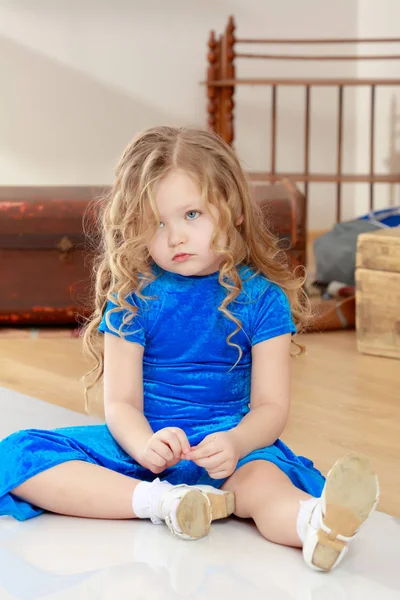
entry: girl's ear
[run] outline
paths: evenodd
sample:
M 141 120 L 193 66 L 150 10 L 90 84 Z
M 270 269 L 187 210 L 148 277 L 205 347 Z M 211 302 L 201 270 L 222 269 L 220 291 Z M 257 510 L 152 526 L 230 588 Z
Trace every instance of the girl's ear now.
M 236 226 L 238 226 L 242 224 L 244 219 L 244 216 L 242 215 L 237 219 L 236 224 Z

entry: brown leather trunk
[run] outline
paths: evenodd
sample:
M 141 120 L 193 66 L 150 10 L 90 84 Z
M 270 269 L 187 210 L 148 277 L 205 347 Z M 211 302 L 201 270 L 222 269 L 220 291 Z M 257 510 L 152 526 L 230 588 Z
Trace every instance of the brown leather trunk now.
M 78 187 L 2 187 L 0 191 L 0 267 L 1 277 L 0 312 L 0 325 L 51 324 L 64 324 L 76 322 L 78 314 L 85 315 L 89 312 L 91 267 L 90 256 L 83 234 L 82 220 L 89 203 L 100 192 L 100 188 Z
M 90 202 L 105 192 L 103 187 L 0 187 L 0 263 L 1 283 L 0 306 L 0 325 L 15 325 L 65 324 L 76 323 L 79 315 L 85 316 L 91 312 L 92 285 L 91 274 L 92 257 L 84 237 L 82 220 Z M 305 224 L 306 206 L 304 197 L 292 184 L 258 184 L 252 181 L 251 188 L 257 201 L 261 202 L 269 228 L 283 240 L 286 246 L 291 244 L 292 248 L 287 252 L 293 265 L 305 264 Z

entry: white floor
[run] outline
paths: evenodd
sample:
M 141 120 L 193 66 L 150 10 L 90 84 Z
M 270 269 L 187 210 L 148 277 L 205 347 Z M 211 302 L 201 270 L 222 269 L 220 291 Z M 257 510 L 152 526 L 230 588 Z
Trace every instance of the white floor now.
M 145 521 L 100 521 L 70 518 L 47 514 L 22 523 L 0 516 L 0 600 L 22 599 L 73 600 L 138 599 L 165 600 L 182 598 L 235 600 L 247 597 L 251 600 L 361 600 L 370 599 L 385 600 L 400 599 L 400 520 L 381 513 L 376 513 L 354 542 L 349 553 L 339 569 L 329 574 L 315 573 L 304 565 L 300 551 L 274 545 L 264 540 L 251 523 L 234 519 L 214 524 L 211 533 L 207 538 L 194 542 L 186 542 L 172 536 L 165 526 L 155 526 Z M 16 430 L 30 427 L 47 428 L 97 422 L 83 416 L 0 388 L 0 439 Z

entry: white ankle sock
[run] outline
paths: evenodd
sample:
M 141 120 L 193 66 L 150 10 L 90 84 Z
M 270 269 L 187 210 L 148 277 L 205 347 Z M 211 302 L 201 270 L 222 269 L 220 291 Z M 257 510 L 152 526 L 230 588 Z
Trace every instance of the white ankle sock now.
M 305 501 L 300 501 L 300 507 L 297 519 L 297 532 L 301 542 L 304 542 L 308 524 L 311 516 L 311 526 L 317 529 L 320 523 L 321 509 L 319 504 L 320 498 L 311 498 Z
M 140 482 L 135 488 L 132 499 L 132 505 L 133 511 L 138 518 L 149 518 L 155 524 L 160 524 L 164 520 L 162 514 L 160 514 L 159 509 L 161 499 L 167 491 L 173 487 L 172 485 L 167 482 L 161 482 L 159 477 L 152 482 Z M 172 506 L 170 513 L 173 524 L 178 531 L 180 530 L 176 516 L 176 512 L 179 504 L 179 500 L 175 500 Z

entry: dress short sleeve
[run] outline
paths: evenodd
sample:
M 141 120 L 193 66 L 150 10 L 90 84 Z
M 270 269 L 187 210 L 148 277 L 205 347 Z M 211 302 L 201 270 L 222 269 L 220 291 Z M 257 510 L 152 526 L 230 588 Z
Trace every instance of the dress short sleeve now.
M 128 309 L 122 309 L 116 304 L 109 300 L 98 328 L 98 331 L 103 333 L 107 332 L 122 337 L 128 341 L 137 343 L 145 347 L 146 345 L 146 329 L 143 311 L 138 303 L 135 299 L 132 293 L 127 299 L 128 303 L 139 308 L 137 313 L 129 323 L 125 323 L 121 326 L 124 320 L 129 316 L 130 312 Z M 112 312 L 116 307 L 119 310 Z
M 252 336 L 251 340 L 253 345 L 272 338 L 289 333 L 296 334 L 296 327 L 293 321 L 289 301 L 283 290 L 275 284 L 269 282 L 265 290 L 258 299 L 255 304 L 255 312 L 253 320 Z

